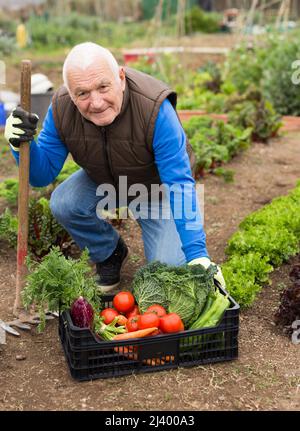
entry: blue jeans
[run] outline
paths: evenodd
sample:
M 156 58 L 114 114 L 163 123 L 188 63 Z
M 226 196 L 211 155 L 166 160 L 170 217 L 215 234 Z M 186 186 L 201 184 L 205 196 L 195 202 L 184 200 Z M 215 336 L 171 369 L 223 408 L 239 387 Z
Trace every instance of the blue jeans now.
M 98 202 L 102 198 L 96 195 L 97 185 L 88 176 L 83 169 L 80 169 L 58 186 L 52 193 L 50 203 L 52 212 L 57 221 L 67 230 L 73 239 L 81 249 L 88 248 L 90 257 L 93 262 L 102 262 L 112 254 L 116 247 L 119 238 L 119 234 L 108 221 L 98 216 L 96 212 Z M 186 260 L 181 247 L 182 246 L 172 214 L 168 220 L 161 217 L 148 218 L 142 217 L 136 219 L 141 229 L 145 255 L 147 263 L 155 260 L 172 265 L 179 266 L 185 264 Z M 148 210 L 155 214 L 159 211 L 161 204 L 156 201 Z

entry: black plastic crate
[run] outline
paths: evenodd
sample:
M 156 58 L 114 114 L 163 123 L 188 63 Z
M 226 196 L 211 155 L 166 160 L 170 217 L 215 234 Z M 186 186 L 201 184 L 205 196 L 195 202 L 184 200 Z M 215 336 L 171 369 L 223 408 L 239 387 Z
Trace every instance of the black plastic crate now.
M 238 355 L 239 305 L 229 296 L 231 306 L 225 312 L 220 324 L 214 327 L 192 330 L 188 330 L 179 333 L 151 336 L 139 339 L 119 341 L 103 341 L 95 334 L 91 330 L 79 328 L 73 325 L 69 311 L 62 312 L 59 317 L 59 334 L 71 374 L 73 378 L 80 381 L 121 376 L 135 373 L 160 371 L 180 367 L 189 367 L 197 365 L 226 361 L 236 359 Z M 105 295 L 104 300 L 104 307 L 112 306 L 113 295 Z M 222 293 L 227 294 L 224 290 L 220 288 Z

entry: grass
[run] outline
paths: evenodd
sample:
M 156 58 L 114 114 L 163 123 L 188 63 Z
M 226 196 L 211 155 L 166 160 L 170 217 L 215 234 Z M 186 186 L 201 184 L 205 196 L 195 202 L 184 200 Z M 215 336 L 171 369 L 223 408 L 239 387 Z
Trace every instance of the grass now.
M 0 177 L 3 176 L 12 176 L 17 175 L 18 169 L 16 165 L 15 161 L 12 155 L 8 144 L 3 136 L 0 136 Z

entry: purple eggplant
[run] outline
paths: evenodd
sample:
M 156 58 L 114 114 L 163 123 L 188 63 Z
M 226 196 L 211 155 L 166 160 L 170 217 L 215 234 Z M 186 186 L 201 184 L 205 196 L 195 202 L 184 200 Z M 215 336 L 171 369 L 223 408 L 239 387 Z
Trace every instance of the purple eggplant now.
M 82 328 L 92 328 L 94 315 L 94 311 L 92 306 L 91 305 L 86 299 L 81 296 L 79 298 L 75 300 L 71 306 L 71 307 L 70 311 L 72 320 L 74 325 L 79 327 Z

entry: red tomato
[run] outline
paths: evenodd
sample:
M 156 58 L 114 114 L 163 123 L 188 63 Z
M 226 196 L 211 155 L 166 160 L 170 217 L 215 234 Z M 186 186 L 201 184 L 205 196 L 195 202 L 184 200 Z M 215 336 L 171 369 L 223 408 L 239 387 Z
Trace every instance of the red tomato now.
M 173 333 L 178 332 L 184 330 L 181 328 L 184 328 L 183 323 L 179 315 L 175 313 L 170 313 L 160 318 L 160 328 L 163 333 Z
M 131 292 L 126 291 L 122 291 L 115 295 L 113 301 L 113 305 L 118 312 L 122 313 L 126 313 L 130 312 L 133 308 L 135 304 L 135 300 L 134 297 Z
M 139 316 L 138 321 L 138 327 L 139 329 L 143 329 L 155 327 L 159 328 L 160 321 L 159 317 L 154 313 L 153 313 L 149 312 L 151 313 L 146 313 L 142 315 Z
M 131 317 L 133 317 L 139 315 L 140 313 L 138 306 L 139 305 L 135 305 L 133 309 L 128 313 L 126 313 L 126 317 L 129 319 Z
M 138 321 L 139 315 L 135 316 L 133 316 L 127 319 L 126 326 L 127 331 L 129 332 L 133 332 L 138 330 Z
M 155 304 L 151 306 L 146 310 L 146 313 L 151 312 L 157 314 L 158 317 L 162 317 L 167 314 L 165 308 L 158 304 Z
M 102 310 L 100 314 L 101 317 L 104 317 L 104 323 L 106 324 L 110 324 L 114 319 L 116 317 L 119 315 L 118 311 L 112 308 L 107 308 L 103 310 Z

